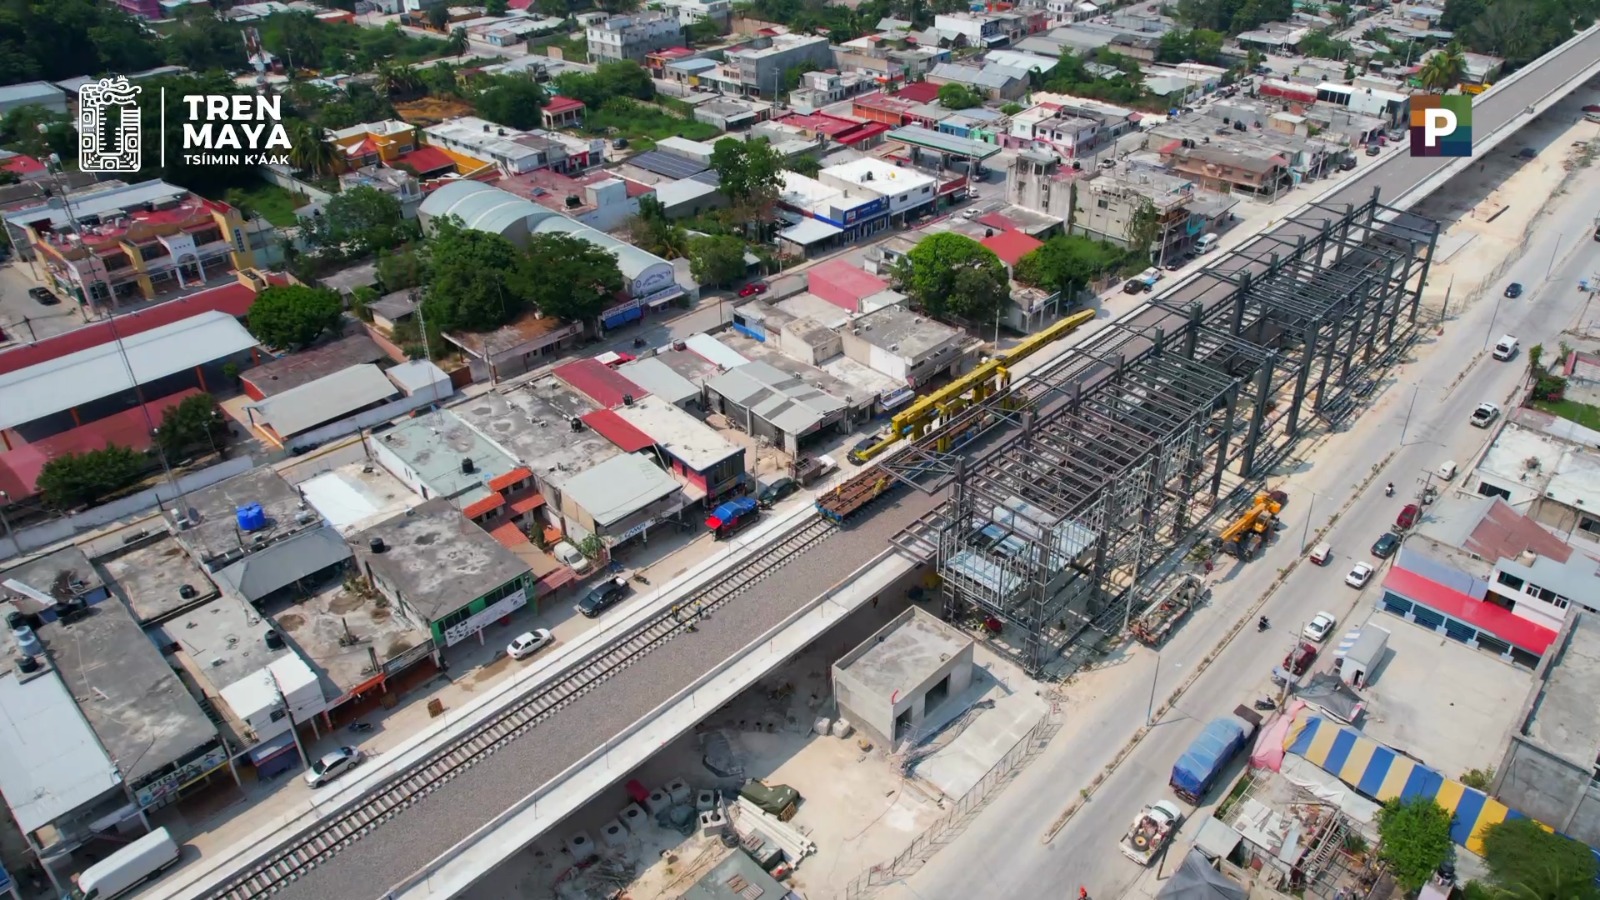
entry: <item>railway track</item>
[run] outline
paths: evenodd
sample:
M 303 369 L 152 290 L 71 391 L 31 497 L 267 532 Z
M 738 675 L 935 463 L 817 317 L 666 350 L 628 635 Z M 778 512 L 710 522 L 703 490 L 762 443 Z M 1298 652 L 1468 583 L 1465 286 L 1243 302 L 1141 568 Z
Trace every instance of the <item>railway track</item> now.
M 788 560 L 835 534 L 834 526 L 819 516 L 760 552 L 723 580 L 705 587 L 658 614 L 626 636 L 576 664 L 532 693 L 396 776 L 375 791 L 306 830 L 206 896 L 218 900 L 257 900 L 271 895 L 429 796 L 433 791 L 556 714 L 582 696 L 676 636 L 693 629 L 695 622 L 773 574 Z

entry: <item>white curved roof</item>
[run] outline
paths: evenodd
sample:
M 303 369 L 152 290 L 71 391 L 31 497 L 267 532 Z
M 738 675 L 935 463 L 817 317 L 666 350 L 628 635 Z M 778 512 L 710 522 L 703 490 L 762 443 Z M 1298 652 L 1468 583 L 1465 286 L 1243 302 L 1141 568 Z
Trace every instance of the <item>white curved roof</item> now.
M 452 216 L 459 217 L 468 228 L 500 234 L 519 222 L 528 222 L 531 233 L 538 234 L 563 233 L 583 239 L 610 252 L 617 258 L 619 270 L 626 279 L 634 281 L 658 266 L 671 266 L 667 261 L 640 248 L 492 185 L 471 181 L 460 181 L 441 187 L 422 202 L 420 213 L 429 218 Z

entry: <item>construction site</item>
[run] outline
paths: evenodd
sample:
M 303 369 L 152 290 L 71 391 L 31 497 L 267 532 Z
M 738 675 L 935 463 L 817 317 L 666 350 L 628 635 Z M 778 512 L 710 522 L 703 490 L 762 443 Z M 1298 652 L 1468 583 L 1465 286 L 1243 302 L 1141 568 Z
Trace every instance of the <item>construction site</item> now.
M 1082 635 L 1118 632 L 1147 605 L 1170 602 L 1171 579 L 1187 575 L 1177 563 L 1199 546 L 1248 560 L 1276 531 L 1277 513 L 1293 499 L 1264 489 L 1264 478 L 1300 441 L 1319 430 L 1340 428 L 1430 322 L 1418 322 L 1419 301 L 1437 241 L 1438 224 L 1384 205 L 1376 194 L 1359 206 L 1310 206 L 1243 250 L 1224 256 L 1193 279 L 1028 376 L 948 414 L 922 437 L 913 432 L 878 464 L 818 501 L 825 515 L 839 522 L 877 496 L 900 484 L 942 500 L 893 541 L 908 554 L 937 561 L 945 620 L 982 631 L 1022 669 L 1037 675 Z

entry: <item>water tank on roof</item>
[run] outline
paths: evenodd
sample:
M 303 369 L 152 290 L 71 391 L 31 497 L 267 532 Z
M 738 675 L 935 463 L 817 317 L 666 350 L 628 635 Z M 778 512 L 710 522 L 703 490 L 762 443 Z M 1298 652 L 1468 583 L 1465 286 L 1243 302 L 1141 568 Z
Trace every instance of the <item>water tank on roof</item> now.
M 477 470 L 474 461 L 470 458 L 462 458 L 460 466 L 461 472 L 468 475 L 472 474 Z
M 282 637 L 277 630 L 269 630 L 265 632 L 264 641 L 266 648 L 270 650 L 279 650 L 283 649 L 285 645 Z
M 266 518 L 262 506 L 258 503 L 253 503 L 236 508 L 236 519 L 238 527 L 241 531 L 248 533 L 258 531 L 266 527 Z

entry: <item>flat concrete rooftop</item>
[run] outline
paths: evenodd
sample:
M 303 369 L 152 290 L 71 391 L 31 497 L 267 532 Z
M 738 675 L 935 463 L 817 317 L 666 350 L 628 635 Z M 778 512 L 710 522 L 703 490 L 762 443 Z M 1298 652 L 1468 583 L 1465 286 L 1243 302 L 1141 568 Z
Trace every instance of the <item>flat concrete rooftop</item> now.
M 277 537 L 307 526 L 297 521 L 302 512 L 300 494 L 270 467 L 259 467 L 186 495 L 192 525 L 181 533 L 180 539 L 206 559 L 249 551 L 253 536 L 240 532 L 237 522 L 237 508 L 254 503 L 262 505 L 267 524 L 258 534 Z
M 730 332 L 718 338 L 721 342 L 750 360 L 763 362 L 776 369 L 799 379 L 852 408 L 861 408 L 875 402 L 876 393 L 841 379 L 819 368 L 802 362 L 773 349 L 764 343 L 735 333 Z
M 1536 742 L 1567 759 L 1580 761 L 1593 759 L 1600 748 L 1600 716 L 1596 715 L 1596 696 L 1600 691 L 1600 616 L 1579 610 L 1575 617 L 1567 645 L 1550 665 L 1546 682 L 1527 722 L 1526 734 Z
M 172 536 L 164 535 L 159 539 L 96 561 L 105 574 L 114 594 L 124 602 L 141 625 L 156 623 L 184 609 L 205 603 L 218 595 L 218 588 Z M 182 597 L 182 589 L 186 584 L 194 589 L 195 597 Z
M 45 555 L 0 571 L 0 583 L 15 581 L 40 594 L 58 601 L 70 600 L 74 595 L 92 592 L 103 585 L 103 579 L 82 550 L 75 545 L 69 545 Z M 31 597 L 19 601 L 19 608 L 29 612 L 37 612 L 44 604 Z
M 875 696 L 885 698 L 921 683 L 947 661 L 972 643 L 971 638 L 914 606 L 883 627 L 864 643 L 835 664 L 835 670 L 849 675 Z
M 159 634 L 177 648 L 179 661 L 199 681 L 210 686 L 215 693 L 264 668 L 276 659 L 294 653 L 289 648 L 269 649 L 265 642 L 266 633 L 274 629 L 274 625 L 244 603 L 230 596 L 221 596 L 211 602 L 173 617 L 159 626 Z
M 598 407 L 553 376 L 544 376 L 507 392 L 489 392 L 452 407 L 451 411 L 479 432 L 510 452 L 530 468 L 541 483 L 561 484 L 567 479 L 621 452 L 610 441 L 587 426 L 578 431 L 570 430 L 570 420 L 597 411 Z
M 341 696 L 377 675 L 372 668 L 372 652 L 380 666 L 429 639 L 429 635 L 413 625 L 390 604 L 378 605 L 379 595 L 349 590 L 342 581 L 330 581 L 308 597 L 270 614 L 271 620 L 324 684 L 324 695 L 332 697 Z M 353 642 L 346 644 L 347 633 Z
M 370 440 L 394 455 L 435 495 L 452 498 L 463 497 L 463 506 L 475 501 L 485 492 L 483 481 L 503 475 L 518 467 L 519 462 L 448 409 L 401 421 L 393 427 L 373 435 Z M 463 463 L 469 459 L 473 465 L 473 472 L 463 472 Z
M 216 738 L 217 730 L 122 603 L 113 596 L 91 606 L 88 615 L 69 624 L 50 622 L 37 632 L 79 707 L 126 781 L 133 784 L 184 758 Z
M 422 498 L 384 468 L 368 461 L 347 464 L 315 476 L 297 485 L 308 502 L 345 538 L 422 502 Z
M 430 501 L 364 531 L 352 538 L 359 566 L 384 581 L 402 596 L 406 604 L 431 622 L 529 572 L 528 565 L 468 519 L 447 500 L 441 498 Z M 370 547 L 373 539 L 382 539 L 383 551 L 374 553 Z

